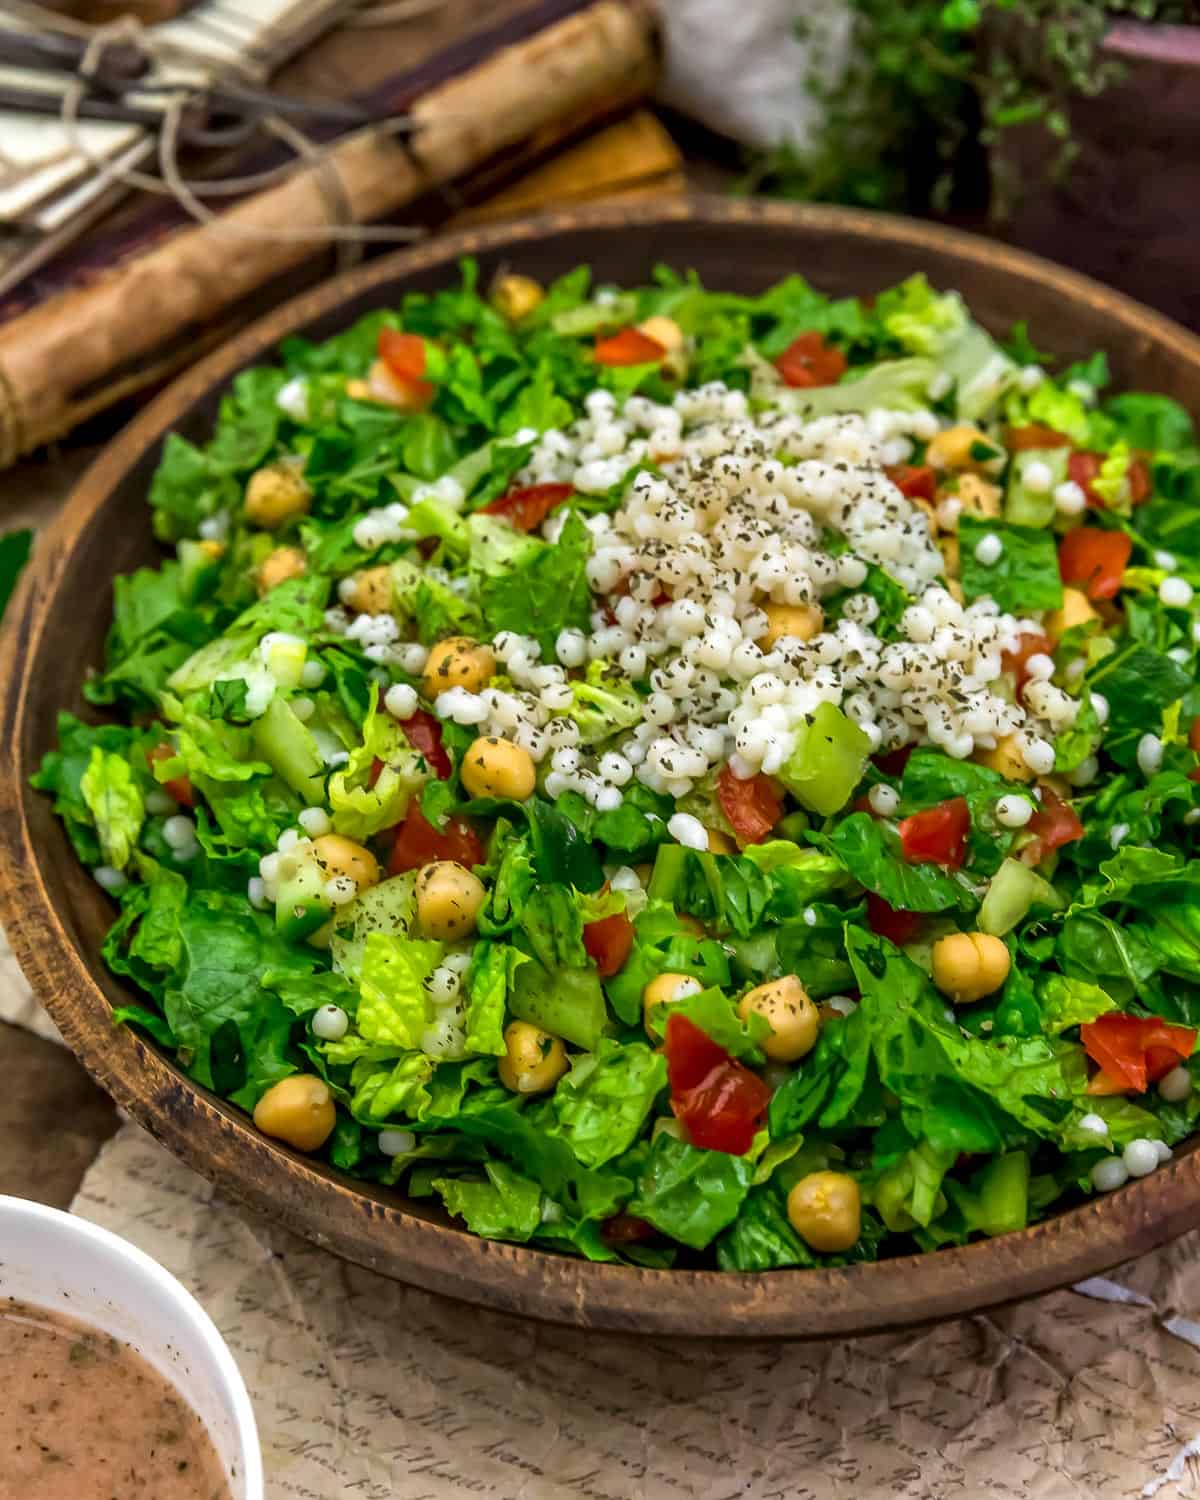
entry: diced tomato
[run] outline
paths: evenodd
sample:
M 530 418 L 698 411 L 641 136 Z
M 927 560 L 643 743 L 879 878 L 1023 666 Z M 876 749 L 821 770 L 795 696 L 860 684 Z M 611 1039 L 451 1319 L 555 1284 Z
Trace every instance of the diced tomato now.
M 893 750 L 875 755 L 873 759 L 874 764 L 887 776 L 894 778 L 901 777 L 909 760 L 917 747 L 915 742 L 898 747 Z
M 1131 556 L 1133 540 L 1123 532 L 1103 530 L 1091 527 L 1077 527 L 1065 534 L 1059 546 L 1059 571 L 1064 584 L 1082 587 L 1092 600 L 1112 599 L 1120 588 L 1122 576 Z
M 1083 839 L 1085 830 L 1071 805 L 1061 799 L 1050 788 L 1044 788 L 1040 805 L 1027 826 L 1039 846 L 1038 861 L 1065 844 Z
M 547 483 L 518 488 L 480 508 L 480 513 L 497 515 L 506 520 L 518 531 L 529 532 L 538 527 L 554 509 L 574 493 L 572 485 L 565 483 Z
M 933 502 L 936 494 L 937 478 L 935 470 L 929 466 L 894 465 L 885 467 L 886 475 L 902 494 L 911 499 L 918 498 Z
M 799 336 L 772 362 L 787 386 L 798 388 L 826 386 L 837 383 L 847 368 L 847 361 L 840 351 L 826 344 L 823 336 L 817 332 L 806 332 Z
M 597 363 L 612 367 L 629 366 L 661 361 L 667 352 L 664 346 L 632 325 L 607 338 L 597 340 L 594 347 L 594 357 Z
M 1129 1086 L 1120 1078 L 1116 1077 L 1102 1069 L 1092 1076 L 1087 1085 L 1086 1094 L 1094 1096 L 1107 1096 L 1123 1094 L 1129 1091 Z
M 886 938 L 900 947 L 916 939 L 921 929 L 923 920 L 921 913 L 908 912 L 894 908 L 881 897 L 868 891 L 866 898 L 867 918 L 871 932 Z
M 619 911 L 608 916 L 584 925 L 582 936 L 585 949 L 596 965 L 598 975 L 602 979 L 611 977 L 620 971 L 628 957 L 633 944 L 634 932 L 632 922 L 625 911 Z
M 1193 720 L 1189 729 L 1188 742 L 1190 748 L 1195 752 L 1200 753 L 1200 716 L 1196 716 Z
M 654 1238 L 657 1232 L 653 1226 L 645 1220 L 629 1214 L 620 1213 L 603 1221 L 600 1228 L 601 1237 L 605 1243 L 613 1246 L 625 1244 L 638 1243 Z
M 950 869 L 960 868 L 965 860 L 970 824 L 969 810 L 965 799 L 959 796 L 901 820 L 899 827 L 903 857 L 910 863 L 934 863 Z
M 762 1079 L 738 1062 L 690 1020 L 676 1013 L 669 1016 L 664 1037 L 673 1112 L 683 1125 L 692 1145 L 742 1156 L 751 1147 L 755 1133 L 764 1122 L 772 1091 Z
M 1083 489 L 1089 508 L 1105 509 L 1108 503 L 1093 487 L 1094 480 L 1098 477 L 1104 461 L 1104 454 L 1083 450 L 1072 452 L 1068 461 L 1068 477 Z M 1136 506 L 1150 499 L 1152 484 L 1149 467 L 1141 457 L 1134 457 L 1130 463 L 1127 476 L 1129 487 L 1131 504 Z
M 770 833 L 780 818 L 782 811 L 782 799 L 772 779 L 762 773 L 744 780 L 735 776 L 727 763 L 722 769 L 717 782 L 718 801 L 734 832 L 740 846 L 762 842 Z
M 461 819 L 447 818 L 445 829 L 439 829 L 425 818 L 415 796 L 411 801 L 404 821 L 397 826 L 388 867 L 391 876 L 437 861 L 448 860 L 469 867 L 483 863 L 484 851 L 481 842 L 472 828 Z
M 1046 449 L 1071 446 L 1072 441 L 1068 436 L 1042 424 L 1028 424 L 1020 427 L 1011 427 L 1007 429 L 1005 438 L 1007 447 L 1012 451 L 1017 452 L 1032 449 Z
M 187 775 L 181 775 L 161 783 L 165 791 L 179 804 L 193 810 L 196 805 L 195 791 Z M 163 744 L 153 747 L 148 753 L 148 759 L 152 762 L 176 759 L 176 751 L 169 745 Z
M 433 715 L 419 708 L 412 716 L 398 723 L 412 748 L 425 758 L 438 779 L 448 779 L 452 773 L 452 765 L 448 754 L 444 747 L 441 724 Z
M 1080 1026 L 1080 1036 L 1087 1054 L 1108 1078 L 1119 1082 L 1123 1089 L 1140 1093 L 1192 1054 L 1196 1044 L 1197 1029 L 1168 1023 L 1156 1017 L 1139 1017 L 1117 1012 L 1111 1012 Z
M 401 380 L 418 380 L 425 375 L 427 359 L 424 339 L 418 335 L 403 333 L 394 329 L 383 328 L 378 335 L 377 351 L 392 375 Z
M 1017 648 L 1013 651 L 1002 652 L 1001 662 L 1003 671 L 1014 674 L 1018 691 L 1022 688 L 1028 679 L 1027 664 L 1030 657 L 1036 654 L 1051 654 L 1054 646 L 1046 635 L 1035 632 L 1025 632 L 1019 636 Z

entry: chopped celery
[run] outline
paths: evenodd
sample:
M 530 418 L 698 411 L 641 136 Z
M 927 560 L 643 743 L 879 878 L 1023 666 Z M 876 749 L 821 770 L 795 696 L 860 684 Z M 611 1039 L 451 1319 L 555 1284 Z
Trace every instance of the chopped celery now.
M 1026 526 L 1043 527 L 1050 525 L 1056 513 L 1053 489 L 1064 482 L 1068 475 L 1068 449 L 1062 447 L 1051 449 L 1028 449 L 1014 454 L 1008 477 L 1004 516 L 1006 521 Z M 1034 466 L 1044 467 L 1050 471 L 1050 484 L 1031 490 L 1026 481 L 1028 470 Z
M 256 749 L 291 789 L 306 800 L 307 805 L 320 805 L 324 802 L 326 768 L 315 738 L 283 698 L 276 695 L 253 727 Z

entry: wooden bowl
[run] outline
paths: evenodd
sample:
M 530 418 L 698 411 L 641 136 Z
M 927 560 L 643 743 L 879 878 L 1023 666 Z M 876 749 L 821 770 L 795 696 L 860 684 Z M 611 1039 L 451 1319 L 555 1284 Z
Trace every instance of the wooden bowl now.
M 707 284 L 752 292 L 796 271 L 832 293 L 871 293 L 917 270 L 965 295 L 982 321 L 998 332 L 1025 318 L 1037 344 L 1070 359 L 1107 349 L 1117 386 L 1153 389 L 1200 409 L 1200 342 L 1157 314 L 1076 275 L 1007 248 L 927 225 L 845 210 L 739 201 L 698 201 L 574 210 L 443 238 L 339 277 L 266 317 L 179 379 L 113 442 L 84 478 L 61 517 L 40 542 L 3 637 L 3 779 L 0 783 L 0 916 L 25 973 L 79 1058 L 102 1086 L 172 1151 L 234 1196 L 301 1235 L 369 1268 L 427 1288 L 520 1314 L 596 1328 L 670 1335 L 808 1337 L 863 1333 L 937 1319 L 1041 1292 L 1101 1271 L 1200 1224 L 1200 1156 L 1186 1147 L 1167 1168 L 1025 1231 L 955 1249 L 839 1270 L 794 1270 L 755 1275 L 643 1270 L 595 1263 L 471 1237 L 429 1206 L 351 1180 L 256 1133 L 245 1115 L 188 1080 L 152 1045 L 110 1022 L 110 1006 L 127 998 L 98 958 L 102 936 L 114 917 L 112 903 L 78 864 L 46 798 L 29 790 L 28 778 L 54 740 L 57 710 L 80 710 L 79 685 L 99 657 L 110 610 L 109 578 L 155 558 L 144 496 L 165 435 L 174 429 L 197 441 L 209 434 L 222 391 L 237 370 L 265 359 L 286 333 L 323 337 L 410 289 L 433 290 L 453 280 L 458 257 L 476 255 L 484 282 L 502 265 L 546 279 L 587 260 L 601 281 L 642 282 L 658 261 L 696 269 Z

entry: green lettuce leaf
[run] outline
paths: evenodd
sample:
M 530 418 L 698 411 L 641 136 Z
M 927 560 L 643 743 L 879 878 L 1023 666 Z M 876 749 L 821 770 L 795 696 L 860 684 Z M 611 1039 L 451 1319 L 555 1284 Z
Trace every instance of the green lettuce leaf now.
M 1012 525 L 963 514 L 959 521 L 960 575 L 964 592 L 970 601 L 985 595 L 994 598 L 1001 609 L 1019 614 L 1059 608 L 1063 599 L 1054 534 L 1046 530 Z M 996 536 L 1004 549 L 996 563 L 984 564 L 976 556 L 977 545 L 985 536 Z
M 434 1180 L 433 1185 L 451 1214 L 464 1220 L 471 1232 L 485 1237 L 524 1242 L 530 1239 L 541 1223 L 543 1194 L 538 1184 L 521 1175 L 502 1162 L 485 1163 L 486 1181 L 443 1177 Z
M 508 993 L 519 965 L 531 960 L 509 944 L 481 941 L 475 946 L 467 982 L 466 1050 L 470 1053 L 483 1053 L 498 1056 L 503 1054 L 505 1049 L 503 1034 Z
M 559 1083 L 552 1099 L 560 1130 L 584 1166 L 600 1166 L 625 1152 L 638 1136 L 659 1092 L 666 1086 L 666 1063 L 662 1054 L 637 1041 L 623 1045 L 605 1039 L 594 1053 L 575 1057 L 570 1071 Z
M 102 851 L 108 864 L 123 871 L 130 861 L 145 815 L 143 796 L 128 760 L 122 755 L 94 746 L 80 785 L 81 795 L 95 823 Z
M 699 1150 L 664 1132 L 654 1141 L 627 1211 L 644 1219 L 665 1234 L 694 1249 L 703 1249 L 736 1218 L 753 1181 L 755 1166 L 749 1156 L 737 1157 L 722 1152 Z
M 903 858 L 899 835 L 890 827 L 861 812 L 852 814 L 836 825 L 830 833 L 820 836 L 820 845 L 839 860 L 846 871 L 868 890 L 872 891 L 896 909 L 913 912 L 932 912 L 974 909 L 978 902 L 967 883 L 934 863 L 910 864 Z
M 329 779 L 328 796 L 335 831 L 360 842 L 402 821 L 411 798 L 431 776 L 428 764 L 410 745 L 396 719 L 379 708 L 379 688 L 373 683 L 367 714 L 362 727 L 362 742 L 350 752 L 349 762 Z M 381 768 L 375 777 L 376 762 Z
M 424 983 L 442 956 L 442 944 L 433 941 L 398 937 L 389 933 L 373 931 L 367 935 L 363 950 L 360 984 L 361 995 L 356 1018 L 359 1033 L 368 1042 L 413 1049 L 420 1049 L 422 1034 L 432 1018 L 431 1002 Z

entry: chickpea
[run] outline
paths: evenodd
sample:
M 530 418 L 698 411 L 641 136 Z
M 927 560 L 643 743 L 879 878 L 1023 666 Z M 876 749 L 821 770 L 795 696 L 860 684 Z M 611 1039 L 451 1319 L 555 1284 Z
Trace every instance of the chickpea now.
M 496 310 L 509 322 L 516 323 L 530 315 L 544 300 L 545 292 L 540 283 L 532 278 L 516 274 L 499 276 L 491 288 L 491 301 Z
M 942 555 L 944 572 L 948 580 L 957 580 L 960 570 L 960 543 L 957 535 L 947 535 L 937 538 L 937 545 Z
M 984 518 L 999 518 L 1001 514 L 1002 491 L 999 485 L 991 483 L 974 473 L 964 473 L 959 479 L 955 496 L 961 503 L 964 512 Z
M 819 1252 L 832 1253 L 848 1251 L 857 1243 L 861 1229 L 861 1195 L 857 1182 L 846 1174 L 830 1171 L 818 1171 L 807 1175 L 794 1185 L 787 1197 L 787 1214 L 792 1227 L 811 1248 Z
M 486 891 L 481 881 L 467 868 L 456 862 L 447 860 L 434 862 L 421 868 L 416 879 L 416 908 L 418 925 L 428 938 L 447 942 L 461 940 L 474 932 L 478 914 L 486 898 Z
M 533 792 L 536 781 L 535 765 L 528 751 L 510 741 L 496 737 L 489 736 L 476 739 L 468 749 L 462 761 L 461 776 L 463 786 L 472 797 L 501 797 L 524 802 Z
M 667 972 L 658 975 L 647 984 L 642 995 L 644 1025 L 650 1030 L 653 1010 L 659 1006 L 668 1005 L 689 995 L 701 992 L 703 985 L 695 977 L 678 973 Z
M 936 987 L 955 1004 L 971 1004 L 996 991 L 1005 981 L 1009 973 L 1011 960 L 1007 947 L 1000 938 L 980 932 L 951 934 L 938 940 L 932 949 L 932 976 Z
M 927 445 L 926 462 L 936 469 L 970 470 L 978 473 L 997 468 L 1003 461 L 1003 452 L 979 428 L 963 423 L 936 433 Z M 972 453 L 977 444 L 979 448 L 977 455 Z
M 668 354 L 680 352 L 685 346 L 685 335 L 676 321 L 664 315 L 655 315 L 637 325 L 638 331 L 657 342 Z
M 824 612 L 818 604 L 792 606 L 769 603 L 763 607 L 768 623 L 766 631 L 758 638 L 757 643 L 764 651 L 770 651 L 781 638 L 792 637 L 806 641 L 820 633 L 824 623 Z
M 306 557 L 301 549 L 293 547 L 280 547 L 268 555 L 257 570 L 256 583 L 259 595 L 264 596 L 272 590 L 289 579 L 301 576 L 306 572 Z
M 342 603 L 359 613 L 376 615 L 389 612 L 392 604 L 392 577 L 390 567 L 385 563 L 360 571 L 350 576 L 339 589 L 339 596 Z
M 707 829 L 707 851 L 712 854 L 721 855 L 729 855 L 738 853 L 736 841 L 719 829 Z
M 335 1105 L 329 1088 L 323 1080 L 313 1075 L 295 1074 L 283 1079 L 267 1090 L 259 1100 L 253 1112 L 254 1124 L 263 1134 L 283 1141 L 301 1151 L 310 1152 L 318 1150 L 333 1132 L 336 1116 Z
M 257 470 L 251 475 L 245 491 L 244 512 L 246 519 L 252 524 L 272 531 L 308 512 L 311 502 L 311 493 L 304 479 L 300 465 L 294 462 L 282 461 Z
M 790 1063 L 798 1060 L 810 1052 L 816 1043 L 820 1028 L 820 1020 L 817 1008 L 796 975 L 786 975 L 779 979 L 755 987 L 742 997 L 737 1008 L 739 1017 L 746 1021 L 752 1013 L 762 1016 L 770 1027 L 770 1032 L 761 1043 L 763 1052 L 773 1061 Z
M 1065 587 L 1063 591 L 1062 604 L 1059 609 L 1051 612 L 1046 616 L 1044 623 L 1045 630 L 1052 643 L 1057 644 L 1065 633 L 1071 628 L 1098 620 L 1100 616 L 1085 593 L 1077 588 Z
M 1020 743 L 1014 734 L 1001 736 L 993 749 L 976 751 L 973 757 L 975 762 L 996 771 L 1008 780 L 1026 782 L 1032 781 L 1036 773 L 1026 764 Z
M 483 689 L 495 674 L 496 662 L 490 646 L 479 643 L 464 635 L 447 638 L 433 646 L 429 653 L 422 679 L 422 690 L 425 697 L 432 701 L 440 694 L 454 687 L 464 687 L 468 692 L 477 693 Z
M 380 878 L 380 867 L 374 855 L 362 845 L 340 834 L 333 833 L 319 836 L 313 843 L 313 852 L 317 863 L 327 879 L 342 877 L 350 879 L 360 891 L 376 885 Z
M 529 1023 L 513 1020 L 504 1031 L 505 1053 L 498 1061 L 499 1077 L 504 1086 L 515 1093 L 528 1094 L 551 1090 L 567 1070 L 567 1058 L 563 1042 Z

